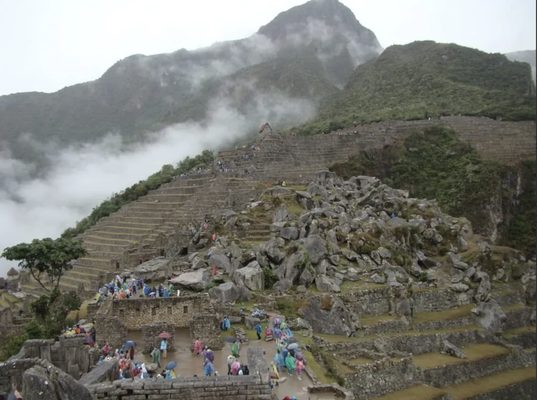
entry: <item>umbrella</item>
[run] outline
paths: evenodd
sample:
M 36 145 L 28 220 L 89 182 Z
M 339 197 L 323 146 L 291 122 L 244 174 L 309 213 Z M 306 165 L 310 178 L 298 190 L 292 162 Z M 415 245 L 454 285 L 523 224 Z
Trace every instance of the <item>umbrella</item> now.
M 290 350 L 295 350 L 299 348 L 299 347 L 298 343 L 294 342 L 296 343 L 289 343 L 291 344 L 287 345 L 287 349 Z
M 164 339 L 170 339 L 172 336 L 173 335 L 168 332 L 164 331 L 159 334 L 159 338 Z
M 136 346 L 135 342 L 131 340 L 128 340 L 124 342 L 124 345 L 123 345 L 125 349 L 129 349 L 134 347 Z
M 176 363 L 175 361 L 172 361 L 168 362 L 165 368 L 168 370 L 172 370 L 176 367 Z

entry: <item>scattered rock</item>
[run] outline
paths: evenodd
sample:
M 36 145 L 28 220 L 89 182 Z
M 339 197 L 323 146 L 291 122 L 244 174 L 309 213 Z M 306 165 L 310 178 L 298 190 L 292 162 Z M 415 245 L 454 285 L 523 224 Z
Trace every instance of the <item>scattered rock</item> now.
M 239 269 L 235 271 L 233 275 L 233 279 L 236 284 L 240 286 L 244 286 L 251 290 L 264 290 L 264 274 L 262 269 L 257 261 L 253 261 L 247 266 Z
M 503 325 L 507 317 L 500 305 L 494 300 L 491 300 L 487 302 L 480 302 L 472 311 L 477 317 L 478 323 L 485 329 L 491 333 L 501 333 L 503 330 Z
M 319 291 L 326 292 L 332 292 L 339 293 L 341 290 L 339 286 L 335 281 L 335 280 L 325 275 L 318 275 L 315 279 L 316 286 Z
M 35 365 L 24 372 L 22 379 L 23 388 L 22 388 L 24 400 L 64 400 L 68 399 L 89 400 L 93 399 L 88 389 L 66 373 L 51 365 L 46 368 L 40 365 Z
M 445 339 L 443 340 L 443 344 L 442 353 L 443 353 L 459 358 L 463 359 L 466 358 L 466 357 L 463 351 L 459 348 L 447 340 Z
M 299 230 L 295 227 L 285 227 L 280 230 L 280 235 L 283 239 L 290 240 L 294 240 L 298 239 L 299 235 Z
M 325 240 L 318 235 L 311 235 L 303 240 L 304 246 L 308 257 L 312 264 L 318 264 L 321 260 L 326 254 L 326 244 Z
M 210 272 L 206 269 L 200 269 L 193 271 L 184 273 L 170 280 L 173 283 L 185 288 L 194 290 L 199 291 L 206 289 L 209 283 L 210 279 Z
M 225 282 L 209 290 L 209 296 L 216 301 L 221 304 L 229 303 L 233 303 L 239 299 L 240 294 L 238 289 L 236 285 L 232 282 Z
M 304 319 L 308 321 L 314 331 L 322 333 L 349 336 L 355 332 L 355 328 L 352 318 L 352 314 L 338 297 L 328 295 L 311 297 L 307 300 L 306 304 L 301 310 Z

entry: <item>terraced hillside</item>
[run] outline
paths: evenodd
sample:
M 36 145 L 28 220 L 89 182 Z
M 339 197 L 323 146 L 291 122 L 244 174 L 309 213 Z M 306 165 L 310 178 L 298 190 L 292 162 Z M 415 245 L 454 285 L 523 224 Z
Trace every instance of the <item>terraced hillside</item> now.
M 531 399 L 535 392 L 535 326 L 530 322 L 532 309 L 521 295 L 522 288 L 512 284 L 500 284 L 493 289 L 491 299 L 497 301 L 505 311 L 504 330 L 500 335 L 489 332 L 478 323 L 478 318 L 472 311 L 475 307 L 471 300 L 461 302 L 456 293 L 450 290 L 420 289 L 413 294 L 414 305 L 412 318 L 402 318 L 389 309 L 389 285 L 366 283 L 347 283 L 342 286 L 342 297 L 347 305 L 357 304 L 355 311 L 360 311 L 361 328 L 354 337 L 348 338 L 330 335 L 316 335 L 314 340 L 327 364 L 333 366 L 331 370 L 341 384 L 353 390 L 356 399 L 400 400 L 404 399 L 421 400 L 444 399 L 503 399 L 508 398 Z M 445 339 L 463 351 L 465 358 L 459 358 L 445 352 Z M 377 305 L 373 310 L 365 307 L 358 309 L 359 305 L 370 304 L 374 298 Z
M 271 134 L 261 136 L 251 146 L 220 152 L 212 168 L 183 176 L 142 197 L 101 221 L 81 236 L 88 255 L 74 263 L 74 268 L 62 277 L 61 289 L 93 292 L 103 280 L 125 269 L 162 254 L 168 240 L 179 232 L 188 235 L 189 224 L 198 224 L 206 214 L 211 214 L 220 209 L 242 209 L 246 202 L 259 194 L 262 189 L 279 181 L 285 181 L 288 185 L 308 183 L 317 171 L 326 169 L 335 162 L 341 162 L 364 149 L 379 148 L 402 139 L 408 134 L 418 129 L 436 125 L 453 126 L 463 139 L 476 146 L 483 155 L 509 164 L 522 159 L 535 159 L 535 124 L 531 122 L 502 122 L 484 118 L 453 117 L 439 120 L 399 121 L 357 126 L 351 129 L 326 135 L 308 137 Z M 34 282 L 27 280 L 22 287 L 25 292 L 37 294 L 41 292 Z M 267 224 L 261 224 L 252 234 L 262 237 L 267 234 Z

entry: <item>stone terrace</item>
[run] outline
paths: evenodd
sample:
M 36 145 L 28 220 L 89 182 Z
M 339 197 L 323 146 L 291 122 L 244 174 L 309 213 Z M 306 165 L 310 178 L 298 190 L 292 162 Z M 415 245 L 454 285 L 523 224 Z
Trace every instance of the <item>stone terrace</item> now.
M 329 134 L 306 137 L 281 136 L 277 134 L 269 134 L 259 137 L 253 146 L 219 152 L 214 167 L 208 170 L 179 177 L 142 197 L 103 219 L 82 235 L 83 244 L 88 252 L 87 256 L 76 261 L 74 268 L 66 273 L 61 282 L 62 290 L 75 290 L 81 293 L 93 294 L 98 286 L 115 274 L 156 256 L 163 255 L 167 241 L 179 231 L 185 231 L 189 223 L 197 224 L 204 216 L 225 208 L 239 210 L 251 199 L 259 195 L 263 189 L 283 180 L 290 184 L 307 184 L 315 172 L 325 169 L 333 163 L 346 161 L 348 157 L 366 149 L 378 149 L 402 139 L 411 132 L 436 125 L 452 127 L 460 134 L 462 139 L 473 145 L 486 158 L 509 164 L 525 159 L 535 159 L 535 125 L 534 121 L 506 122 L 474 117 L 447 117 L 437 120 L 383 122 L 358 126 Z M 25 292 L 37 295 L 43 293 L 36 283 L 28 280 L 21 286 Z M 261 237 L 266 233 L 267 226 L 259 226 L 258 232 Z
M 407 399 L 420 400 L 443 399 L 533 399 L 535 395 L 535 326 L 530 323 L 532 310 L 519 295 L 523 291 L 515 286 L 493 289 L 492 296 L 502 307 L 506 314 L 503 334 L 497 335 L 482 328 L 471 310 L 475 306 L 468 301 L 461 301 L 452 291 L 433 288 L 418 291 L 413 294 L 415 316 L 410 320 L 388 313 L 389 307 L 386 285 L 369 284 L 365 286 L 348 283 L 342 289 L 343 299 L 350 308 L 354 303 L 354 311 L 360 315 L 361 329 L 354 337 L 347 338 L 339 336 L 317 335 L 314 339 L 325 354 L 340 362 L 333 363 L 332 369 L 344 382 L 344 386 L 352 390 L 356 399 L 380 399 L 384 400 Z M 458 358 L 442 353 L 444 339 L 464 350 L 465 358 Z

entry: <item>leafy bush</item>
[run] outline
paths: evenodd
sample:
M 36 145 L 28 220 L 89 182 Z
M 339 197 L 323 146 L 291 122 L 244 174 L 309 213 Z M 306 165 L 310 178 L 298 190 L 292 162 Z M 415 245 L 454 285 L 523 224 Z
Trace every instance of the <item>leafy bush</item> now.
M 413 197 L 436 199 L 440 207 L 447 213 L 454 216 L 464 216 L 469 219 L 477 232 L 485 232 L 485 221 L 489 220 L 488 206 L 492 195 L 503 197 L 502 204 L 506 216 L 508 221 L 501 229 L 502 243 L 524 251 L 528 255 L 535 255 L 536 225 L 536 212 L 535 205 L 536 189 L 535 178 L 537 169 L 535 161 L 523 163 L 519 174 L 516 168 L 482 160 L 478 153 L 469 145 L 461 141 L 452 130 L 440 127 L 435 127 L 410 135 L 398 148 L 388 148 L 374 152 L 363 152 L 350 158 L 348 162 L 335 164 L 329 168 L 345 178 L 358 174 L 377 176 L 390 186 L 407 189 Z M 518 195 L 505 183 L 510 175 L 515 182 L 520 175 L 523 191 Z M 443 227 L 439 227 L 443 236 L 452 235 Z M 444 253 L 447 249 L 439 248 L 439 254 Z M 513 197 L 516 204 L 511 205 Z

